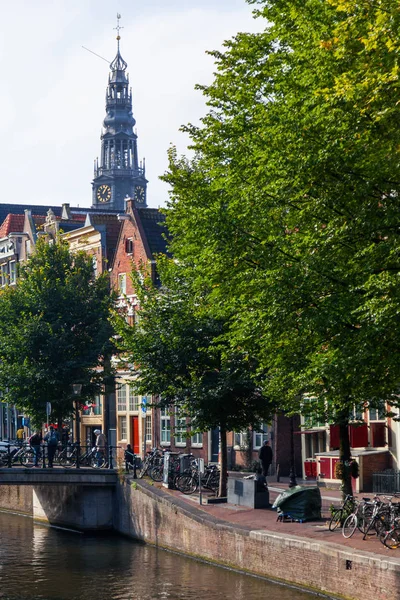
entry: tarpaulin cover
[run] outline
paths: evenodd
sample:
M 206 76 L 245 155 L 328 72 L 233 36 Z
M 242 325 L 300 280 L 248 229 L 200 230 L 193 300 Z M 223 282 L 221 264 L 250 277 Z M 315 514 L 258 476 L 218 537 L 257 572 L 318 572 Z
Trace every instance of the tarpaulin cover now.
M 276 508 L 279 514 L 284 514 L 295 520 L 303 521 L 317 519 L 321 518 L 321 506 L 322 504 L 320 491 L 318 487 L 300 486 L 296 486 L 281 493 L 275 501 L 272 508 Z

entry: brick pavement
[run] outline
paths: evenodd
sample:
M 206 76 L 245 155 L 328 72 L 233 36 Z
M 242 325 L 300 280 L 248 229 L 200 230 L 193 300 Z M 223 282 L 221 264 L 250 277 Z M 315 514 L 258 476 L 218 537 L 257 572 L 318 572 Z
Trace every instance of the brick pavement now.
M 328 528 L 329 508 L 331 504 L 340 504 L 341 494 L 339 490 L 321 488 L 323 520 L 301 523 L 293 522 L 278 522 L 276 510 L 270 509 L 252 509 L 229 504 L 207 504 L 207 499 L 211 495 L 203 494 L 203 504 L 199 505 L 199 494 L 187 496 L 176 490 L 169 490 L 162 488 L 168 493 L 181 499 L 207 513 L 217 518 L 252 530 L 278 532 L 285 535 L 314 539 L 323 542 L 338 544 L 347 548 L 369 552 L 382 556 L 387 556 L 400 562 L 400 550 L 391 550 L 387 548 L 374 536 L 370 536 L 364 541 L 361 533 L 357 531 L 350 539 L 345 539 L 340 531 L 330 532 Z M 278 483 L 270 481 L 269 486 L 271 504 L 281 491 L 288 488 L 288 481 L 282 481 Z M 302 485 L 315 485 L 315 483 L 298 481 Z M 372 497 L 374 494 L 362 494 L 358 495 Z

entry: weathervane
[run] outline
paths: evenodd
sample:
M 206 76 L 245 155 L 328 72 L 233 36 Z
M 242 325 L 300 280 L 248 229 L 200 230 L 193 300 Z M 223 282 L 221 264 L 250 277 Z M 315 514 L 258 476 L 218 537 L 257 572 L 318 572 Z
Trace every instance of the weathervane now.
M 119 23 L 119 22 L 121 18 L 121 14 L 117 13 L 117 27 L 116 27 L 113 29 L 117 30 L 117 38 L 116 38 L 118 42 L 118 48 L 119 50 L 120 33 L 120 29 L 124 28 L 120 26 Z

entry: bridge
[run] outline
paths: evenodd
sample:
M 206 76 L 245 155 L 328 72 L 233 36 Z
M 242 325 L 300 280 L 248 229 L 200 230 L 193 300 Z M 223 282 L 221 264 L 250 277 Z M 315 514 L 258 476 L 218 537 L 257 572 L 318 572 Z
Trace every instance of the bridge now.
M 0 486 L 5 485 L 27 485 L 31 486 L 42 485 L 60 486 L 65 485 L 83 485 L 91 487 L 96 486 L 115 486 L 118 478 L 115 470 L 111 469 L 71 468 L 72 469 L 58 468 L 31 468 L 16 467 L 12 468 L 0 468 Z
M 113 526 L 115 503 L 115 490 L 118 480 L 118 475 L 116 471 L 109 469 L 99 469 L 29 468 L 0 468 L 0 510 L 31 516 L 34 520 L 48 524 L 75 529 L 81 531 L 88 531 L 111 530 Z

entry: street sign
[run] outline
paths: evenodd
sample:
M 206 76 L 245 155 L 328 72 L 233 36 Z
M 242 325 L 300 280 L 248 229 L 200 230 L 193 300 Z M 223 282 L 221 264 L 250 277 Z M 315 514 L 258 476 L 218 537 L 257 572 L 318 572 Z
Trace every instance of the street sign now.
M 52 408 L 51 404 L 52 403 L 48 402 L 46 404 L 46 414 L 49 415 L 51 414 Z
M 141 406 L 143 415 L 144 414 L 146 414 L 147 410 L 147 399 L 146 397 L 142 397 L 142 401 Z

